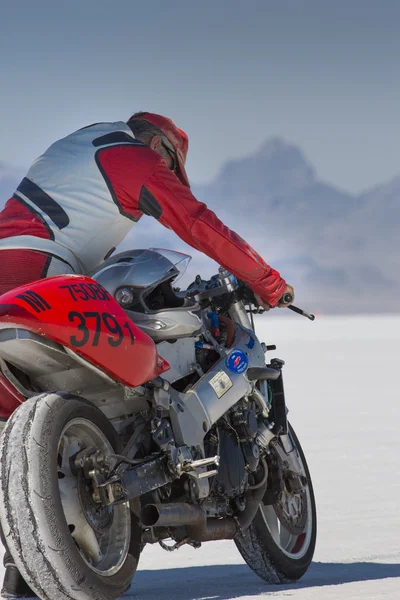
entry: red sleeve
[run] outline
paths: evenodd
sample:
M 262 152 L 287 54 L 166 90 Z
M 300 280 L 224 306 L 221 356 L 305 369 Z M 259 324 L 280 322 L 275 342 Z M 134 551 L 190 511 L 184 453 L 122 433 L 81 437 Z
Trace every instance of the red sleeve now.
M 196 200 L 189 188 L 181 184 L 177 177 L 166 167 L 165 163 L 161 158 L 145 183 L 145 188 L 159 205 L 159 214 L 155 215 L 163 225 L 172 229 L 180 238 L 193 247 L 201 251 L 227 269 L 250 286 L 252 290 L 271 306 L 275 306 L 283 294 L 286 284 L 277 271 L 268 266 L 261 257 L 240 236 L 223 224 L 213 212 L 209 210 L 205 204 Z M 141 194 L 146 195 L 144 190 Z
M 249 285 L 266 302 L 273 306 L 277 304 L 285 289 L 286 283 L 275 270 L 268 266 L 258 254 L 237 234 L 224 225 L 206 205 L 196 200 L 190 190 L 180 182 L 173 172 L 168 169 L 164 160 L 149 148 L 125 145 L 112 147 L 102 150 L 98 156 L 98 163 L 109 185 L 112 189 L 113 196 L 123 214 L 136 220 L 143 213 L 153 216 L 165 226 L 171 229 L 185 242 L 213 259 Z

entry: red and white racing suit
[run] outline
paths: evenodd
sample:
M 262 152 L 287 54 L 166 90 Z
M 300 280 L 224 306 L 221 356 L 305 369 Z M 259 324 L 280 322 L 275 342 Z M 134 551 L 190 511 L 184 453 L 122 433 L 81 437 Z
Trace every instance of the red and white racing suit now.
M 197 201 L 191 192 L 167 166 L 163 158 L 136 139 L 126 122 L 94 124 L 79 130 L 56 142 L 35 161 L 13 196 L 0 214 L 0 294 L 20 285 L 42 278 L 59 274 L 88 271 L 98 265 L 122 240 L 143 214 L 150 215 L 172 230 L 189 245 L 206 254 L 245 282 L 265 301 L 274 306 L 282 295 L 286 285 L 284 280 L 242 238 L 225 226 L 205 204 Z M 0 417 L 9 416 L 11 407 L 2 409 L 3 403 L 0 396 Z

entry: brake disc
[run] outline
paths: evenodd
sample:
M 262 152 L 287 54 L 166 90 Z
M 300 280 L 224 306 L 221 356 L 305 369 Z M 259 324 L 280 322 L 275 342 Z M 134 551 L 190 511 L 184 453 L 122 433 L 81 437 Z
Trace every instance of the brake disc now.
M 277 517 L 284 528 L 294 535 L 299 535 L 304 532 L 307 520 L 308 510 L 308 504 L 307 495 L 305 489 L 297 493 L 290 493 L 285 490 L 282 493 L 280 501 L 273 505 L 274 510 Z
M 89 482 L 84 476 L 82 472 L 79 472 L 78 477 L 78 485 L 77 485 L 80 504 L 84 515 L 89 524 L 97 533 L 102 534 L 108 529 L 110 528 L 113 522 L 114 512 L 112 506 L 105 506 L 94 501 L 92 491 L 92 482 Z

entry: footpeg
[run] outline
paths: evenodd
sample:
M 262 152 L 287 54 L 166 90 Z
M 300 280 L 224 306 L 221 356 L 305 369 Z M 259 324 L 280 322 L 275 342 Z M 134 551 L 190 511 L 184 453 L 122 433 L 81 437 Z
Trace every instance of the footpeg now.
M 205 470 L 197 472 L 199 469 L 203 469 L 209 466 L 216 465 L 214 466 L 219 467 L 220 457 L 216 455 L 217 456 L 201 459 L 184 461 L 180 463 L 179 468 L 181 474 L 186 474 L 191 477 L 195 479 L 199 480 L 211 477 L 217 475 L 219 469 L 214 469 L 209 471 Z
M 220 457 L 216 455 L 217 456 L 202 459 L 194 460 L 182 465 L 182 471 L 189 473 L 198 469 L 198 468 L 205 467 L 213 465 L 219 466 Z

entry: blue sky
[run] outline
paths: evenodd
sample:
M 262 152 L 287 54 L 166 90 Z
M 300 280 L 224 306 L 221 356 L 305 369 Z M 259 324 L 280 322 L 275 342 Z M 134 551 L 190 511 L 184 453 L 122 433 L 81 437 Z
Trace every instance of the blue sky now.
M 123 120 L 136 110 L 151 110 L 169 115 L 190 134 L 191 148 L 187 171 L 195 183 L 211 180 L 227 157 L 237 157 L 253 151 L 270 135 L 280 135 L 301 146 L 316 167 L 320 177 L 350 191 L 359 191 L 400 173 L 400 141 L 399 118 L 400 96 L 400 2 L 396 0 L 206 0 L 197 3 L 192 0 L 66 0 L 13 0 L 0 6 L 0 161 L 25 167 L 54 140 L 86 124 L 102 120 Z

